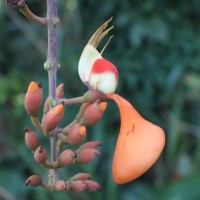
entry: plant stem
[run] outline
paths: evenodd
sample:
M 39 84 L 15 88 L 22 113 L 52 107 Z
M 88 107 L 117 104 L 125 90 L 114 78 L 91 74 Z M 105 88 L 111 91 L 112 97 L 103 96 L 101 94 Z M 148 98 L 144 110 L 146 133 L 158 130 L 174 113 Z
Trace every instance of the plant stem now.
M 48 39 L 48 44 L 47 59 L 46 63 L 50 66 L 48 70 L 49 84 L 49 98 L 51 99 L 55 99 L 56 95 L 56 83 L 57 67 L 58 63 L 57 54 L 56 35 L 56 28 L 59 22 L 55 0 L 47 0 L 47 17 Z M 51 132 L 50 140 L 51 148 L 51 162 L 52 162 L 56 161 L 58 156 L 57 147 L 57 129 L 56 129 Z M 56 181 L 57 181 L 59 177 L 57 169 L 51 169 L 49 173 L 49 183 L 50 185 L 54 185 Z

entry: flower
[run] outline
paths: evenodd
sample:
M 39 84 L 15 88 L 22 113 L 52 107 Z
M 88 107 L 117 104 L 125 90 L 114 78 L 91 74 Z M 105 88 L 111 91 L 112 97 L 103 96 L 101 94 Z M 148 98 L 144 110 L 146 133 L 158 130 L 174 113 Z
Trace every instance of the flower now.
M 101 93 L 105 101 L 105 98 L 114 100 L 118 107 L 120 112 L 121 124 L 119 136 L 117 142 L 112 165 L 112 172 L 115 183 L 120 184 L 127 183 L 137 178 L 146 172 L 156 161 L 159 157 L 165 145 L 165 135 L 163 130 L 159 127 L 144 119 L 132 106 L 129 102 L 117 94 L 114 94 L 118 83 L 118 72 L 116 67 L 109 61 L 103 58 L 101 53 L 98 52 L 96 48 L 102 40 L 112 28 L 105 30 L 112 18 L 105 22 L 93 35 L 84 49 L 80 58 L 78 68 L 79 75 L 84 84 L 87 85 L 90 91 L 95 91 L 99 93 L 99 97 L 101 100 Z

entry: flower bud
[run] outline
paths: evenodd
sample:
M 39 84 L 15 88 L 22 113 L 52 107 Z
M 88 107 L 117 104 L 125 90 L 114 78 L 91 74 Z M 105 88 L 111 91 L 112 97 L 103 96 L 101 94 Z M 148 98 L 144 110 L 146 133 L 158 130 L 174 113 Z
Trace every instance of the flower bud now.
M 82 119 L 85 126 L 89 126 L 93 125 L 99 121 L 103 115 L 106 109 L 107 105 L 107 103 L 105 102 L 100 102 L 100 103 L 96 101 L 97 102 L 95 102 L 87 107 L 83 115 L 83 118 Z
M 101 191 L 101 187 L 97 182 L 90 180 L 85 180 L 84 182 L 87 186 L 87 191 L 91 192 L 96 191 L 96 190 Z
M 84 173 L 79 173 L 75 175 L 69 179 L 70 182 L 73 181 L 81 180 L 82 181 L 88 180 L 92 178 L 90 174 Z
M 89 86 L 94 90 L 100 91 L 101 92 L 105 94 L 112 94 L 115 92 L 118 82 L 118 71 L 117 69 L 112 63 L 105 59 L 101 58 L 99 59 L 97 59 L 93 64 L 90 75 L 89 80 Z
M 42 85 L 32 81 L 29 85 L 27 93 L 26 93 L 24 102 L 25 108 L 28 114 L 32 116 L 36 117 L 38 116 L 38 112 L 42 102 L 43 97 L 42 88 L 41 90 L 42 86 Z
M 47 159 L 47 154 L 46 150 L 43 146 L 39 146 L 36 150 L 34 154 L 34 158 L 37 163 L 39 164 L 43 164 Z
M 78 150 L 75 152 L 78 152 L 84 149 L 93 148 L 91 149 L 96 149 L 97 147 L 102 145 L 101 142 L 97 141 L 92 141 L 90 142 L 84 143 L 84 144 L 80 146 Z
M 62 104 L 60 104 L 50 109 L 44 117 L 43 120 L 43 125 L 46 130 L 50 131 L 56 128 L 62 119 L 62 118 L 64 114 L 64 105 Z
M 26 181 L 25 184 L 33 187 L 40 186 L 42 182 L 42 180 L 39 176 L 35 175 L 30 176 Z
M 76 181 L 75 181 L 69 184 L 69 189 L 74 192 L 82 192 L 87 190 L 87 186 L 86 185 L 83 181 L 79 180 L 78 180 Z
M 77 152 L 77 157 L 75 161 L 75 163 L 80 164 L 87 164 L 91 162 L 91 161 L 95 159 L 96 155 L 100 155 L 100 152 L 96 149 L 91 148 L 87 148 Z
M 60 156 L 59 155 L 58 161 L 61 166 L 67 166 L 72 164 L 76 156 L 76 153 L 70 149 L 66 149 L 68 150 L 63 151 Z
M 70 128 L 68 133 L 67 136 L 68 143 L 72 145 L 78 145 L 82 143 L 86 136 L 86 130 L 85 126 L 81 126 L 78 124 L 73 125 L 71 128 Z
M 35 151 L 39 145 L 39 141 L 37 136 L 34 131 L 29 128 L 25 128 L 26 133 L 25 136 L 25 142 L 27 146 L 31 151 Z
M 55 183 L 54 187 L 55 191 L 59 192 L 68 190 L 68 186 L 66 182 L 63 180 L 59 180 Z

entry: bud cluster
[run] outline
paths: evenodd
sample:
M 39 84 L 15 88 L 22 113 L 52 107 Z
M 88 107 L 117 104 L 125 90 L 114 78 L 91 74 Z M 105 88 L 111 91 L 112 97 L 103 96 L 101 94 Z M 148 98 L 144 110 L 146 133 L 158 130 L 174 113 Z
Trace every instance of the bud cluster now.
M 57 145 L 57 158 L 54 160 L 50 159 L 52 155 L 48 155 L 48 152 L 45 147 L 41 145 L 36 132 L 30 128 L 25 128 L 25 142 L 27 147 L 32 151 L 35 162 L 50 170 L 57 170 L 64 167 L 77 164 L 82 165 L 88 164 L 94 160 L 100 153 L 97 147 L 101 146 L 101 143 L 97 141 L 93 141 L 84 143 L 86 136 L 86 127 L 91 126 L 98 122 L 103 115 L 107 107 L 107 103 L 96 100 L 89 103 L 82 103 L 79 111 L 73 122 L 63 128 L 58 127 L 63 119 L 65 106 L 62 100 L 64 97 L 64 84 L 62 83 L 56 88 L 56 99 L 51 99 L 47 97 L 44 103 L 43 110 L 43 117 L 40 123 L 39 115 L 42 104 L 43 98 L 42 85 L 32 81 L 29 86 L 25 98 L 24 103 L 27 114 L 29 115 L 36 129 L 44 136 L 48 138 L 55 138 Z M 40 186 L 59 192 L 64 191 L 81 192 L 86 191 L 93 192 L 91 191 L 101 190 L 100 185 L 94 181 L 91 180 L 91 175 L 83 173 L 79 173 L 66 180 L 58 179 L 51 183 L 45 184 L 39 176 L 35 175 L 30 176 L 26 181 L 26 185 L 33 186 L 33 187 Z M 73 150 L 69 148 L 65 148 L 66 145 L 78 146 L 76 150 Z

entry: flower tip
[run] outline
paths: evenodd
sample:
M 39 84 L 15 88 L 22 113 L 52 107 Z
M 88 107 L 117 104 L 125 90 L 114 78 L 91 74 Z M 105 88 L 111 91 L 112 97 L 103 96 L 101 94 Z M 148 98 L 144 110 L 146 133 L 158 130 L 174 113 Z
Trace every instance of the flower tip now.
M 102 112 L 103 111 L 104 112 L 106 110 L 107 106 L 107 102 L 101 102 L 99 105 L 99 106 Z
M 64 110 L 64 105 L 62 104 L 60 104 L 56 106 L 54 110 L 54 115 L 60 115 Z
M 38 90 L 38 89 L 42 87 L 41 85 L 33 81 L 29 84 L 28 88 L 28 92 L 34 92 Z
M 82 136 L 85 136 L 86 134 L 86 127 L 84 126 L 80 126 L 79 129 L 79 131 Z

